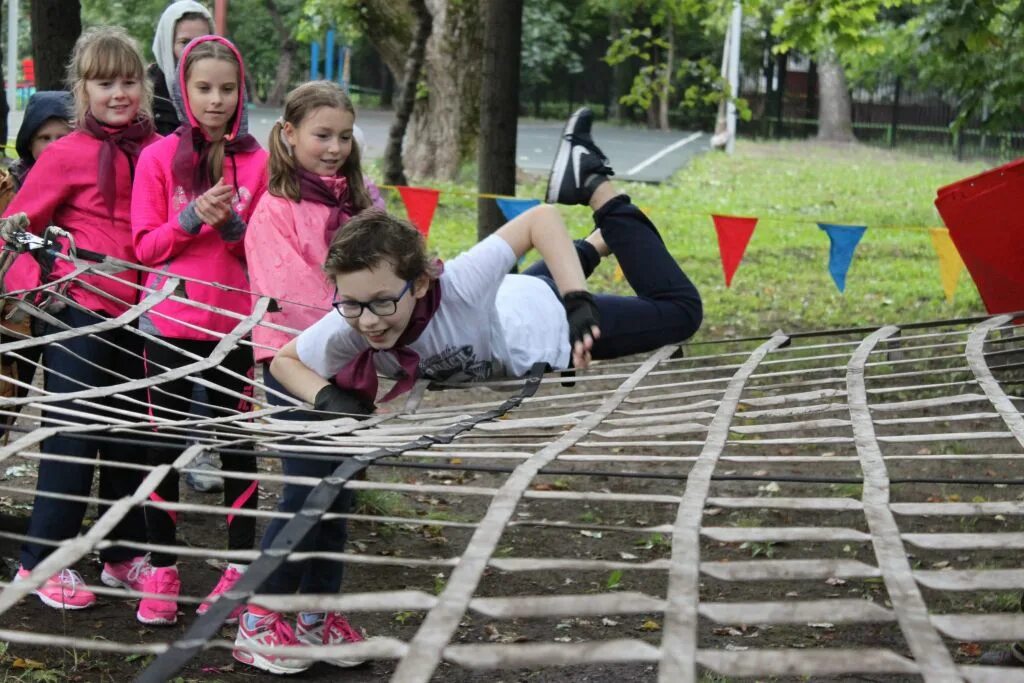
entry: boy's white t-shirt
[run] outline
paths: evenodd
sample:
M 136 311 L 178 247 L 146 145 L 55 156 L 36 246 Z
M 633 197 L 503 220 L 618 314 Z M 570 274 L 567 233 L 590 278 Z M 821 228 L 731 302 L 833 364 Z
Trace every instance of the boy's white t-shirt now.
M 563 305 L 547 282 L 537 277 L 507 273 L 516 261 L 515 253 L 503 238 L 491 235 L 445 265 L 440 281 L 441 304 L 418 339 L 408 346 L 420 355 L 420 377 L 436 381 L 470 382 L 492 378 L 523 376 L 535 362 L 544 362 L 556 370 L 568 368 L 569 361 L 568 325 Z M 334 310 L 297 337 L 297 352 L 301 361 L 322 377 L 331 379 L 369 344 Z M 401 368 L 393 354 L 385 351 L 375 354 L 375 364 L 380 375 L 398 377 Z

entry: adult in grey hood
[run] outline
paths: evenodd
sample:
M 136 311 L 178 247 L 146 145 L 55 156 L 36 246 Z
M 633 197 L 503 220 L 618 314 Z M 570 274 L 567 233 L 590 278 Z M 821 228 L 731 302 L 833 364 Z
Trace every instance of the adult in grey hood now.
M 154 85 L 153 113 L 157 132 L 165 136 L 175 131 L 181 122 L 170 95 L 176 75 L 176 67 L 185 46 L 193 39 L 213 32 L 213 19 L 206 7 L 192 0 L 179 0 L 166 7 L 159 20 L 152 46 L 155 62 L 148 68 L 147 75 Z

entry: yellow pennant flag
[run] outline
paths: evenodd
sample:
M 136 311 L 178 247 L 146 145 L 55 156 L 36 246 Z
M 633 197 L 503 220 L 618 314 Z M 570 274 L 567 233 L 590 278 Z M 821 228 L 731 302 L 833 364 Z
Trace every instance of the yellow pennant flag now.
M 946 228 L 935 227 L 930 229 L 931 239 L 939 260 L 941 282 L 948 302 L 952 301 L 961 274 L 965 266 L 963 261 Z

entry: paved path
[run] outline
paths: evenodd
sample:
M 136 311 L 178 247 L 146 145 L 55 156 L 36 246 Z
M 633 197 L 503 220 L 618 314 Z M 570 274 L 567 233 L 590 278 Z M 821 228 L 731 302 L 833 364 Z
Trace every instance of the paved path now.
M 640 128 L 621 127 L 599 122 L 595 124 L 594 136 L 613 164 L 619 179 L 661 183 L 688 163 L 693 157 L 708 150 L 710 135 L 703 133 L 688 131 L 653 131 Z M 517 164 L 529 173 L 547 174 L 553 159 L 558 139 L 564 125 L 564 121 L 547 121 L 524 119 L 519 122 L 518 135 Z M 365 158 L 375 159 L 382 156 L 393 114 L 390 110 L 362 109 L 357 120 L 366 137 Z M 270 130 L 280 113 L 278 109 L 255 106 L 250 109 L 250 130 L 265 147 Z M 12 142 L 21 123 L 22 115 L 20 111 L 11 113 L 9 120 Z

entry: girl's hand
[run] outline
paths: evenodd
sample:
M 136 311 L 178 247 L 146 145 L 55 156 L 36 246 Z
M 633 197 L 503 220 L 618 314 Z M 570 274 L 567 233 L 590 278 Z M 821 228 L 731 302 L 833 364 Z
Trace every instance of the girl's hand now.
M 222 177 L 216 184 L 197 198 L 195 206 L 197 214 L 203 222 L 215 228 L 221 227 L 231 217 L 231 200 L 234 192 L 233 187 L 224 183 Z

